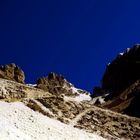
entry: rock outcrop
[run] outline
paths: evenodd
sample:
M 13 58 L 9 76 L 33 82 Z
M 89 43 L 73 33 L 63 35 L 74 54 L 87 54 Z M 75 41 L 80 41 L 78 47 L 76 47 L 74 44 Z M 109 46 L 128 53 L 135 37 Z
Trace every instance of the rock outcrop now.
M 69 92 L 68 90 L 71 86 L 70 83 L 67 82 L 62 75 L 60 75 L 53 73 L 49 73 L 47 77 L 43 77 L 38 79 L 37 82 L 37 87 L 46 91 L 50 91 L 48 92 L 56 94 L 60 94 L 64 93 Z M 67 88 L 67 92 L 66 90 Z
M 104 108 L 110 109 L 117 112 L 126 114 L 137 117 L 140 117 L 139 109 L 140 103 L 140 55 L 140 45 L 135 45 L 133 48 L 129 49 L 123 53 L 121 53 L 117 56 L 118 57 L 111 62 L 107 67 L 105 72 L 103 76 L 102 83 L 101 87 L 98 87 L 94 88 L 94 92 L 92 96 L 94 101 L 96 98 L 95 104 Z M 105 102 L 100 102 L 101 97 L 104 101 Z
M 37 82 L 37 88 L 39 88 L 49 92 L 55 95 L 60 95 L 65 94 L 63 95 L 74 97 L 79 96 L 79 94 L 81 94 L 86 95 L 90 97 L 90 93 L 88 93 L 88 92 L 74 87 L 74 85 L 67 81 L 62 75 L 54 73 L 49 73 L 47 77 L 43 77 L 38 79 Z
M 15 81 L 20 83 L 24 83 L 25 77 L 24 72 L 16 65 L 12 63 L 13 64 L 3 65 L 5 66 L 0 66 L 0 78 L 2 78 Z

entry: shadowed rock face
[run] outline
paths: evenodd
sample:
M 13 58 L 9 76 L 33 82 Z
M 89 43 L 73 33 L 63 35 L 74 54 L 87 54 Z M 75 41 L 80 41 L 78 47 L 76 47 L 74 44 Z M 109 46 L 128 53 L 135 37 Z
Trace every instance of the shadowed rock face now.
M 104 97 L 105 102 L 103 103 L 95 102 L 95 104 L 101 106 L 101 107 L 110 109 L 114 111 L 118 112 L 137 117 L 140 117 L 140 112 L 139 108 L 140 104 L 140 45 L 135 45 L 133 48 L 129 49 L 127 49 L 127 51 L 118 55 L 116 59 L 112 61 L 112 63 L 108 65 L 102 79 L 102 83 L 101 87 L 98 87 L 94 88 L 94 92 L 92 96 L 93 98 L 96 97 L 96 98 L 100 96 Z M 103 96 L 106 94 L 108 94 L 107 96 Z
M 20 83 L 24 83 L 25 77 L 24 72 L 16 65 L 12 63 L 13 64 L 9 64 L 2 66 L 0 66 L 0 78 L 2 78 L 15 81 Z
M 140 79 L 140 45 L 135 45 L 134 47 L 128 50 L 123 54 L 119 54 L 115 60 L 113 60 L 111 64 L 107 66 L 107 67 L 102 79 L 102 89 L 109 91 L 113 93 L 113 96 L 117 95 L 121 92 L 123 91 L 128 87 L 135 82 Z
M 140 102 L 140 80 L 137 81 L 117 96 L 109 100 L 100 106 L 102 106 L 104 108 L 108 108 L 114 111 L 126 114 L 131 116 L 138 117 L 140 118 L 140 108 L 139 110 Z
M 140 119 L 140 108 L 139 110 L 140 104 L 140 80 L 139 83 L 139 87 L 138 85 L 134 92 L 132 90 L 131 92 L 131 96 L 132 94 L 134 95 L 130 98 L 134 98 L 133 99 L 130 103 L 128 107 L 124 110 L 124 113 L 131 116 L 139 117 Z

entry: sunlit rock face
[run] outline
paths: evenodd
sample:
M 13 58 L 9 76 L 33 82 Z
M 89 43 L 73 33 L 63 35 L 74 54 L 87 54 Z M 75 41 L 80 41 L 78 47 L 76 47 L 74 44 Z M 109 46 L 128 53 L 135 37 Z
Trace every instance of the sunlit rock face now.
M 47 77 L 42 77 L 37 80 L 37 87 L 44 90 L 49 91 L 51 93 L 57 94 L 61 93 L 59 94 L 63 93 L 68 92 L 68 90 L 71 86 L 70 83 L 67 82 L 62 75 L 60 75 L 53 73 L 49 73 Z M 67 88 L 67 91 L 66 90 Z
M 12 63 L 13 64 L 1 65 L 0 68 L 0 78 L 2 78 L 15 81 L 20 83 L 24 83 L 25 77 L 24 73 L 21 68 L 16 65 Z
M 127 49 L 124 53 L 120 53 L 106 68 L 106 70 L 103 76 L 102 81 L 102 89 L 107 90 L 105 91 L 110 91 L 110 93 L 113 93 L 113 96 L 117 95 L 124 90 L 129 86 L 135 82 L 140 79 L 140 45 L 135 45 L 133 48 L 129 49 Z
M 87 91 L 79 89 L 74 87 L 74 85 L 67 81 L 62 75 L 54 73 L 49 73 L 47 77 L 43 77 L 38 79 L 37 82 L 37 88 L 39 88 L 47 91 L 53 94 L 59 94 L 57 95 L 63 94 L 68 96 L 75 97 L 81 95 L 89 96 L 89 101 L 90 99 L 90 93 L 87 92 Z

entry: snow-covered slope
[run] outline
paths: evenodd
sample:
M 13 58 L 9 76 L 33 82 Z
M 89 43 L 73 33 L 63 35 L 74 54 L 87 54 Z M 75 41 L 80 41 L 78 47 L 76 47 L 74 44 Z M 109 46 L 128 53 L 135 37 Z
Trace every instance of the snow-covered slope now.
M 95 134 L 88 133 L 81 130 L 77 129 L 73 127 L 62 123 L 56 120 L 50 118 L 32 110 L 24 105 L 24 104 L 20 102 L 8 103 L 0 101 L 0 140 L 102 140 L 104 139 Z

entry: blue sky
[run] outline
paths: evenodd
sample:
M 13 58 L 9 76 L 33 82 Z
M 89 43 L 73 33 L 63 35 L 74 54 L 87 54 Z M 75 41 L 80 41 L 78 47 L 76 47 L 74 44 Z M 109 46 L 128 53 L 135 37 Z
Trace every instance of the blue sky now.
M 140 14 L 139 10 L 140 0 L 66 0 L 26 0 L 22 1 L 18 0 L 0 0 L 0 64 L 5 64 L 14 62 L 22 68 L 26 74 L 26 82 L 34 83 L 38 77 L 45 76 L 52 71 L 63 75 L 76 86 L 92 92 L 93 87 L 99 84 L 107 63 L 111 61 L 119 53 L 128 47 L 132 47 L 136 43 L 140 43 Z

